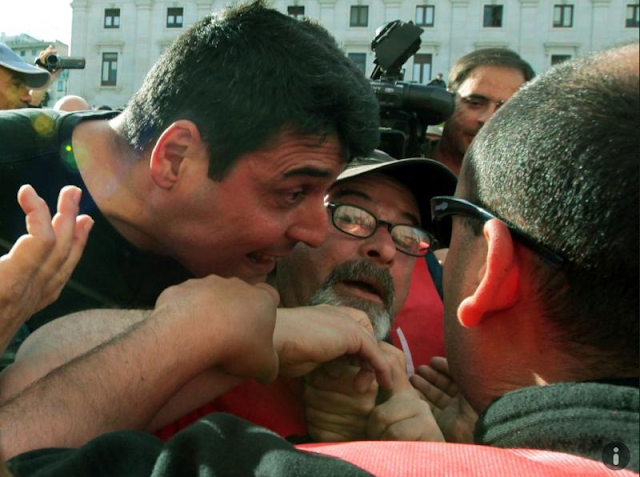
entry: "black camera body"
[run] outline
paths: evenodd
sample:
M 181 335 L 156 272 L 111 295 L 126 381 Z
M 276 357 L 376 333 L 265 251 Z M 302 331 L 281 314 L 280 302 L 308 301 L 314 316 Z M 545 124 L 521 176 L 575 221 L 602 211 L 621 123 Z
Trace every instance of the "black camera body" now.
M 61 69 L 84 69 L 86 63 L 85 58 L 77 57 L 62 57 L 55 54 L 48 54 L 42 62 L 40 59 L 36 59 L 36 64 L 43 67 L 51 72 Z
M 407 23 L 397 20 L 382 27 L 370 45 L 375 54 L 375 65 L 370 82 L 380 106 L 381 132 L 381 141 L 379 148 L 396 158 L 415 157 L 422 156 L 426 145 L 426 129 L 428 125 L 438 124 L 446 120 L 454 113 L 454 96 L 442 88 L 403 81 L 402 66 L 419 48 L 421 42 L 420 37 L 423 32 L 422 28 L 416 26 L 411 22 Z

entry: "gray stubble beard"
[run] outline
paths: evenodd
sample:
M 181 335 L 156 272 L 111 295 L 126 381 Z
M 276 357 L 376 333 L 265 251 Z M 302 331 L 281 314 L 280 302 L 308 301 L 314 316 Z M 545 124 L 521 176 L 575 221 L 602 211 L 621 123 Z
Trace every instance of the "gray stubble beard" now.
M 346 306 L 361 310 L 367 314 L 373 327 L 375 338 L 380 342 L 388 337 L 394 317 L 393 307 L 395 300 L 395 288 L 390 274 L 387 270 L 376 267 L 367 261 L 349 261 L 335 267 L 325 282 L 311 297 L 308 304 L 313 305 L 327 304 L 337 306 Z M 357 281 L 363 279 L 376 282 L 383 291 L 382 299 L 385 306 L 361 298 L 348 295 L 337 294 L 334 286 L 343 281 Z

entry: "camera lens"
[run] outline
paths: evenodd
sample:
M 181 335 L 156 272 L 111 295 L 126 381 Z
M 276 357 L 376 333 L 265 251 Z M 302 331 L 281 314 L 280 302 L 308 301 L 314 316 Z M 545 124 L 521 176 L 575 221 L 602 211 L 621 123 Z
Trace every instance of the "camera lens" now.
M 58 56 L 54 54 L 51 54 L 46 57 L 45 62 L 48 67 L 52 68 L 56 68 L 59 62 L 59 60 Z

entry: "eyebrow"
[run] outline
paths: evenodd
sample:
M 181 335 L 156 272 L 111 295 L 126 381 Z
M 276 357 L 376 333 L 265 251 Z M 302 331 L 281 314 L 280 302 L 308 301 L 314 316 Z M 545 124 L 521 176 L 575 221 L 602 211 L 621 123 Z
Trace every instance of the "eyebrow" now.
M 491 100 L 487 97 L 483 95 L 477 94 L 473 94 L 466 96 L 462 97 L 463 99 L 470 100 L 470 99 L 475 100 L 489 101 Z
M 369 195 L 359 190 L 355 189 L 343 188 L 334 193 L 332 200 L 334 200 L 346 197 L 357 197 L 371 202 L 375 202 Z M 421 223 L 419 219 L 414 215 L 410 213 L 402 211 L 401 215 L 412 223 L 413 226 L 421 227 Z
M 302 167 L 300 168 L 291 170 L 284 173 L 282 176 L 286 178 L 303 176 L 309 177 L 320 178 L 331 178 L 333 175 L 333 171 L 326 169 L 319 169 L 311 167 Z

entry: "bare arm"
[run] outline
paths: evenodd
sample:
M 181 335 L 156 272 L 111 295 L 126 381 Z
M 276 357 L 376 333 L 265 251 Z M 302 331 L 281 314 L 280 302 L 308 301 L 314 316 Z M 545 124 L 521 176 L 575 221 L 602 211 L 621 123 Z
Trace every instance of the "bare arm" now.
M 272 339 L 278 293 L 264 285 L 252 286 L 235 279 L 226 280 L 218 277 L 208 277 L 200 280 L 192 280 L 163 292 L 152 315 L 110 341 L 58 368 L 14 397 L 0 408 L 0 446 L 7 458 L 32 449 L 54 446 L 75 447 L 100 434 L 119 429 L 144 429 L 161 408 L 182 386 L 207 369 L 217 367 L 225 373 L 265 380 L 273 379 L 277 372 L 277 359 Z M 223 311 L 214 315 L 209 312 L 213 309 Z
M 38 329 L 26 339 L 18 351 L 15 362 L 0 373 L 0 403 L 24 390 L 27 386 L 59 367 L 75 358 L 112 339 L 151 314 L 152 310 L 88 310 L 69 315 L 55 320 Z

